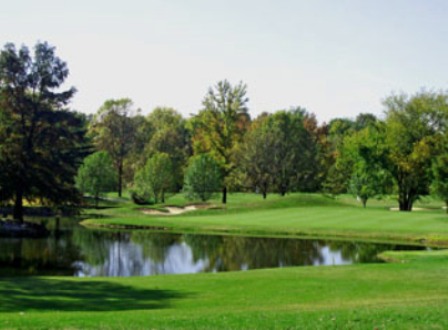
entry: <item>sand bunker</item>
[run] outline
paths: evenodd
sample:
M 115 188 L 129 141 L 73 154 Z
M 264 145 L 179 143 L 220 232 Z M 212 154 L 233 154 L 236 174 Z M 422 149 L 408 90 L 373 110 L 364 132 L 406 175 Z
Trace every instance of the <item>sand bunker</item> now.
M 412 211 L 426 211 L 431 209 L 426 208 L 422 208 L 414 207 L 413 206 Z M 399 211 L 399 208 L 395 207 L 394 208 L 390 208 L 390 211 Z
M 163 211 L 151 209 L 146 209 L 140 210 L 145 214 L 151 215 L 166 216 L 173 215 L 177 215 L 196 210 L 198 206 L 192 205 L 190 205 L 185 207 L 181 207 L 169 206 L 164 208 L 167 212 Z

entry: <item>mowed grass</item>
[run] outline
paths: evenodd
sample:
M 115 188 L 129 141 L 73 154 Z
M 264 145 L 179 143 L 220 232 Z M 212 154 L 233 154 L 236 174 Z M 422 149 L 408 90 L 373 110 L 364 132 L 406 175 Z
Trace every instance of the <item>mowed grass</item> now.
M 258 270 L 241 272 L 122 278 L 64 278 L 58 277 L 0 278 L 0 328 L 60 329 L 172 329 L 216 329 L 287 329 L 448 329 L 448 252 L 439 250 L 433 257 L 431 251 L 424 254 L 411 252 L 387 254 L 400 262 L 392 264 L 374 264 L 349 266 L 309 267 Z
M 86 220 L 82 223 L 88 226 L 121 227 L 143 227 L 183 232 L 280 236 L 311 236 L 368 240 L 403 242 L 440 246 L 448 246 L 448 216 L 441 207 L 442 203 L 433 201 L 416 204 L 417 208 L 424 206 L 425 210 L 409 212 L 396 212 L 389 209 L 397 204 L 393 200 L 374 201 L 371 206 L 364 209 L 351 198 L 345 196 L 339 199 L 335 199 L 315 194 L 293 194 L 283 197 L 276 195 L 269 196 L 267 200 L 262 200 L 258 194 L 232 194 L 229 199 L 229 203 L 224 207 L 216 200 L 210 204 L 217 209 L 207 210 L 200 210 L 175 216 L 158 216 L 146 215 L 141 212 L 141 206 L 136 206 L 129 203 L 122 203 L 120 207 L 100 210 L 102 217 Z M 180 196 L 175 196 L 167 203 L 181 206 L 187 202 Z M 159 205 L 155 208 L 164 208 Z
M 112 278 L 17 277 L 0 279 L 0 328 L 15 329 L 219 329 L 448 329 L 448 250 L 417 252 L 384 252 L 382 259 L 395 262 L 387 264 L 362 264 L 347 266 L 301 267 L 187 275 L 167 275 L 146 277 Z M 104 209 L 88 211 L 86 223 L 91 225 L 154 228 L 165 228 L 174 231 L 251 234 L 273 236 L 310 235 L 340 237 L 350 239 L 403 240 L 418 243 L 425 239 L 440 245 L 447 242 L 448 218 L 434 200 L 430 202 L 434 210 L 406 213 L 392 212 L 387 209 L 395 204 L 388 200 L 373 203 L 372 207 L 363 209 L 347 196 L 337 200 L 318 195 L 294 194 L 285 197 L 271 196 L 264 202 L 259 195 L 245 194 L 233 194 L 225 208 L 221 208 L 218 199 L 211 203 L 219 209 L 197 211 L 177 216 L 160 217 L 144 215 L 140 208 L 122 199 Z M 174 196 L 167 203 L 183 206 L 186 202 L 181 196 Z M 155 205 L 159 210 L 164 205 Z

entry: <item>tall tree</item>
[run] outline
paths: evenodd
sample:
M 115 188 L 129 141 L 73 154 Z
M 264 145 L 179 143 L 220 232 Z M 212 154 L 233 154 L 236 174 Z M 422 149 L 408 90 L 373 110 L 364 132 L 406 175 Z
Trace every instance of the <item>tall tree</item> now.
M 196 155 L 205 152 L 209 152 L 221 165 L 224 181 L 222 192 L 222 201 L 225 205 L 227 201 L 227 189 L 228 183 L 226 180 L 229 176 L 236 168 L 236 161 L 235 152 L 239 143 L 241 143 L 242 139 L 250 121 L 247 105 L 248 99 L 246 95 L 247 86 L 241 82 L 237 85 L 233 86 L 226 80 L 217 83 L 214 88 L 210 88 L 203 101 L 204 108 L 196 117 L 192 124 L 193 130 L 193 147 Z
M 330 121 L 328 126 L 327 143 L 327 151 L 328 169 L 326 178 L 323 186 L 325 191 L 333 194 L 337 194 L 356 191 L 360 192 L 372 191 L 369 189 L 365 190 L 367 182 L 370 182 L 364 172 L 367 168 L 360 163 L 356 168 L 356 172 L 353 172 L 354 168 L 355 159 L 360 160 L 356 143 L 351 141 L 358 141 L 361 135 L 365 136 L 367 131 L 360 135 L 357 133 L 370 127 L 377 128 L 378 120 L 373 114 L 365 113 L 360 113 L 354 121 L 347 118 L 336 118 Z
M 257 190 L 261 191 L 263 198 L 266 199 L 269 190 L 274 181 L 274 167 L 272 163 L 272 158 L 275 153 L 275 136 L 268 122 L 269 115 L 263 114 L 252 122 L 251 128 L 245 136 L 244 141 L 240 150 L 240 165 L 248 180 L 249 185 Z
M 298 191 L 302 190 L 303 184 L 314 171 L 317 160 L 317 151 L 315 143 L 309 131 L 305 129 L 304 123 L 306 111 L 300 107 L 293 108 L 287 111 L 278 111 L 268 118 L 270 129 L 274 135 L 275 142 L 274 145 L 274 151 L 272 155 L 272 165 L 274 169 L 274 182 L 278 192 L 283 196 L 290 190 Z
M 91 124 L 90 132 L 92 135 L 95 143 L 98 150 L 103 150 L 108 152 L 112 159 L 117 172 L 118 182 L 117 188 L 119 197 L 122 197 L 124 163 L 125 159 L 132 150 L 135 140 L 137 130 L 136 121 L 132 119 L 134 113 L 132 100 L 126 98 L 115 100 L 107 100 L 98 111 Z
M 318 186 L 317 173 L 316 169 L 319 161 L 317 141 L 312 126 L 313 117 L 307 113 L 305 109 L 298 107 L 285 111 L 279 111 L 271 115 L 263 114 L 253 122 L 250 129 L 246 135 L 240 151 L 243 169 L 251 185 L 257 187 L 265 198 L 270 186 L 282 195 L 289 191 L 313 191 Z
M 63 84 L 69 73 L 66 63 L 55 55 L 55 48 L 44 42 L 35 44 L 33 56 L 25 45 L 18 49 L 12 44 L 7 44 L 0 54 L 0 111 L 2 119 L 0 123 L 0 164 L 2 172 L 0 186 L 6 187 L 7 195 L 14 199 L 13 218 L 23 222 L 23 198 L 33 199 L 39 198 L 44 202 L 58 204 L 79 201 L 79 195 L 74 186 L 74 179 L 78 167 L 88 152 L 86 144 L 83 118 L 75 113 L 69 111 L 65 108 L 76 91 L 73 87 L 64 91 L 57 90 Z
M 386 110 L 387 145 L 390 151 L 389 156 L 389 169 L 398 187 L 398 194 L 399 210 L 404 211 L 411 211 L 413 204 L 421 194 L 428 194 L 431 177 L 431 160 L 434 155 L 436 142 L 439 136 L 444 136 L 448 126 L 448 94 L 441 92 L 427 92 L 423 91 L 411 96 L 403 94 L 390 96 L 384 102 Z
M 433 181 L 431 187 L 433 192 L 442 199 L 445 203 L 446 209 L 447 214 L 448 212 L 448 154 L 446 148 L 446 141 L 445 139 L 441 152 L 438 156 L 433 159 L 432 166 Z
M 129 152 L 124 159 L 123 164 L 123 176 L 122 180 L 123 184 L 129 183 L 133 183 L 134 176 L 137 170 L 143 167 L 148 157 L 145 151 L 148 141 L 153 134 L 154 129 L 150 123 L 147 118 L 139 113 L 134 116 L 130 117 L 134 130 L 134 134 L 132 143 Z
M 364 129 L 354 132 L 350 135 L 345 137 L 337 163 L 344 172 L 350 173 L 350 178 L 347 180 L 349 184 L 349 190 L 359 198 L 365 207 L 369 198 L 391 191 L 393 186 L 389 172 L 387 170 L 386 161 L 388 156 L 388 152 L 385 141 L 386 134 L 384 122 L 379 122 L 364 127 Z
M 183 169 L 186 164 L 186 159 L 190 156 L 189 135 L 185 125 L 185 121 L 177 111 L 171 108 L 167 108 L 157 107 L 145 118 L 152 129 L 151 135 L 147 136 L 147 141 L 145 147 L 145 156 L 150 157 L 159 152 L 168 154 L 172 162 L 175 187 L 177 191 L 181 189 L 183 181 Z

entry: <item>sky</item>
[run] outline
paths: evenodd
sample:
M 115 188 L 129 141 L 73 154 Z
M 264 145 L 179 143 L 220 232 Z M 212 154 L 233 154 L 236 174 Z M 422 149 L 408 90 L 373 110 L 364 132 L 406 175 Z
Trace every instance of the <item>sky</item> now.
M 95 113 L 107 99 L 130 98 L 145 115 L 157 106 L 173 107 L 186 117 L 196 113 L 202 108 L 202 101 L 209 88 L 225 78 L 235 85 L 241 81 L 247 84 L 250 114 L 254 117 L 261 113 L 300 106 L 315 114 L 320 123 L 338 117 L 355 118 L 357 114 L 369 112 L 381 116 L 384 110 L 381 100 L 394 93 L 414 93 L 424 88 L 430 90 L 448 90 L 448 0 L 223 0 L 132 0 L 122 1 L 82 0 L 72 1 L 50 0 L 0 0 L 0 47 L 9 42 L 33 48 L 37 41 L 46 41 L 56 48 L 56 54 L 67 63 L 71 72 L 65 86 L 75 86 L 78 91 L 71 104 L 71 108 L 87 113 Z

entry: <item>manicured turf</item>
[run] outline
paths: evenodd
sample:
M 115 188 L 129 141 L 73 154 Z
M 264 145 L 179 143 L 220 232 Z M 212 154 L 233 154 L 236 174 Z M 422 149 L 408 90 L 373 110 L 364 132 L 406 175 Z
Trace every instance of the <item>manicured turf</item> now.
M 177 216 L 152 216 L 143 214 L 138 207 L 124 203 L 122 207 L 100 210 L 104 218 L 90 219 L 83 222 L 88 226 L 123 227 L 145 227 L 159 229 L 166 229 L 179 232 L 189 231 L 211 233 L 224 233 L 278 236 L 291 235 L 299 236 L 310 235 L 322 237 L 345 238 L 368 240 L 404 242 L 440 246 L 448 246 L 448 217 L 442 207 L 434 208 L 435 203 L 422 205 L 433 207 L 424 211 L 402 212 L 390 211 L 390 207 L 396 205 L 389 200 L 374 203 L 374 206 L 364 209 L 353 204 L 352 199 L 335 200 L 321 195 L 303 194 L 293 194 L 285 197 L 271 196 L 264 202 L 259 195 L 251 194 L 235 194 L 230 197 L 231 202 L 224 209 L 208 210 L 203 210 Z M 182 200 L 176 196 L 174 204 L 182 204 Z M 221 208 L 221 204 L 214 202 L 216 207 Z
M 418 252 L 384 252 L 382 258 L 394 263 L 382 264 L 362 264 L 347 266 L 303 267 L 258 270 L 239 272 L 120 278 L 88 278 L 30 277 L 0 278 L 0 328 L 67 329 L 154 329 L 162 328 L 203 329 L 286 329 L 448 329 L 448 250 Z M 448 218 L 436 201 L 426 202 L 433 210 L 408 213 L 391 212 L 387 209 L 394 204 L 388 200 L 372 203 L 372 207 L 363 210 L 349 198 L 336 200 L 317 195 L 296 194 L 285 197 L 270 196 L 266 202 L 253 194 L 230 195 L 230 204 L 224 209 L 196 211 L 190 214 L 160 217 L 144 215 L 134 206 L 124 200 L 116 207 L 89 212 L 87 224 L 109 226 L 163 227 L 175 231 L 183 231 L 275 235 L 310 235 L 382 240 L 397 240 L 418 243 L 425 240 L 442 246 L 448 242 Z M 175 196 L 168 202 L 180 206 L 186 202 L 179 196 Z
M 94 278 L 90 279 L 60 278 L 0 278 L 0 327 L 44 329 L 52 328 L 107 329 L 199 328 L 208 329 L 220 328 L 227 329 L 239 328 L 258 329 L 274 328 L 333 329 L 448 329 L 448 252 L 437 252 L 436 258 L 432 258 L 431 253 L 419 254 L 413 261 L 408 251 L 405 263 L 325 267 L 306 267 L 212 274 L 178 275 L 126 278 Z M 400 260 L 402 255 L 395 253 L 393 258 Z

